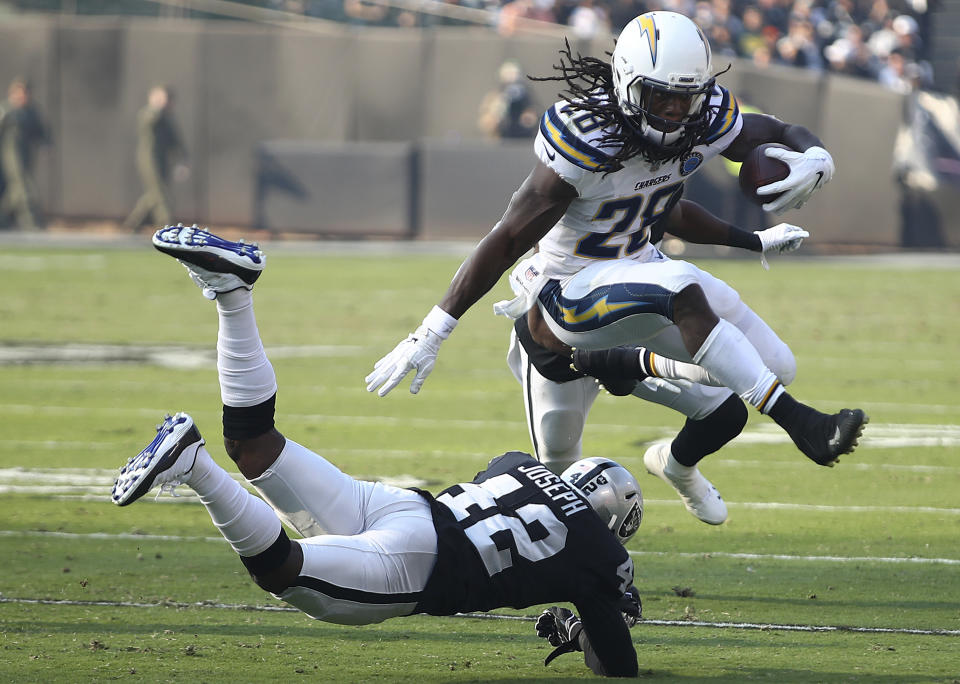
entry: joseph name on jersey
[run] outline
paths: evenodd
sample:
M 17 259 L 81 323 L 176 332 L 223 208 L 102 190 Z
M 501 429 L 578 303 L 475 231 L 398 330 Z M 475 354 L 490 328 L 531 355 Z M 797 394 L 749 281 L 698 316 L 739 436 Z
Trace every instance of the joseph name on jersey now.
M 606 131 L 592 114 L 580 110 L 566 101 L 556 102 L 542 117 L 535 145 L 537 157 L 577 190 L 578 194 L 560 220 L 538 244 L 545 257 L 544 272 L 548 277 L 562 280 L 597 260 L 625 258 L 647 261 L 657 252 L 650 242 L 650 228 L 671 204 L 671 198 L 681 192 L 684 181 L 703 166 L 704 162 L 718 155 L 730 145 L 742 129 L 742 118 L 737 101 L 725 88 L 715 86 L 710 98 L 711 117 L 706 133 L 692 150 L 680 157 L 660 164 L 652 164 L 638 156 L 626 161 L 621 169 L 605 174 L 612 149 L 600 143 Z
M 542 603 L 566 601 L 575 603 L 586 598 L 613 606 L 633 582 L 633 564 L 626 551 L 582 495 L 531 456 L 517 451 L 498 457 L 471 482 L 454 485 L 434 497 L 425 492 L 419 492 L 430 502 L 438 538 L 438 555 L 436 565 L 416 611 L 438 614 L 484 610 L 507 605 L 519 608 Z

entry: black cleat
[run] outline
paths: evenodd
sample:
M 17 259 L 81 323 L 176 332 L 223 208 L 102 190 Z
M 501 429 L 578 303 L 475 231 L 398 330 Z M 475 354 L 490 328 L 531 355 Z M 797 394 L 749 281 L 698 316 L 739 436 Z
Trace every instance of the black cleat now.
M 642 369 L 640 359 L 641 347 L 621 346 L 603 350 L 589 350 L 573 349 L 571 368 L 594 378 L 613 396 L 623 396 L 631 394 L 637 382 L 649 377 Z
M 858 441 L 863 432 L 865 426 L 869 421 L 869 417 L 860 409 L 844 409 L 836 414 L 826 415 L 809 408 L 811 414 L 804 419 L 798 429 L 790 430 L 789 434 L 800 451 L 819 465 L 833 467 L 838 461 L 840 455 L 852 453 L 858 445 Z

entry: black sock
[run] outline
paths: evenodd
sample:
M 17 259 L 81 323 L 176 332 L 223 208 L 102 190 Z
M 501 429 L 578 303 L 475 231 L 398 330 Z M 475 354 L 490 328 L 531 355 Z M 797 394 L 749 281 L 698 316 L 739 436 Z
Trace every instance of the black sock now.
M 264 434 L 273 429 L 275 425 L 274 421 L 276 393 L 267 400 L 254 406 L 242 407 L 223 406 L 223 434 L 226 439 L 235 440 L 251 439 Z
M 728 399 L 707 416 L 699 420 L 687 419 L 686 423 L 671 444 L 671 452 L 679 464 L 690 467 L 695 465 L 706 456 L 717 451 L 740 433 L 747 422 L 748 412 L 742 400 L 736 395 L 732 395 Z
M 796 430 L 803 428 L 809 417 L 822 415 L 818 411 L 796 400 L 788 392 L 783 392 L 778 398 L 773 407 L 769 410 L 768 415 L 789 434 L 793 436 Z

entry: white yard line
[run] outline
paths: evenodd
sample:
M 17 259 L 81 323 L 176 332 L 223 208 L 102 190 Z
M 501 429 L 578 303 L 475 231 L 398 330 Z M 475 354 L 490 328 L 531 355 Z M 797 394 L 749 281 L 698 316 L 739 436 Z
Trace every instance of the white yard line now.
M 711 551 L 695 552 L 685 552 L 629 551 L 630 555 L 638 557 L 676 557 L 705 559 L 710 558 L 724 558 L 763 561 L 846 563 L 912 564 L 960 565 L 960 559 L 946 558 L 912 557 L 835 556 L 792 555 L 788 554 L 760 554 Z M 74 533 L 58 531 L 36 530 L 0 530 L 0 537 L 57 538 L 79 540 L 109 540 L 114 539 L 140 541 L 226 543 L 221 536 L 164 535 L 96 532 L 90 533 Z
M 960 630 L 954 630 L 884 627 L 863 627 L 843 625 L 815 625 L 721 622 L 647 619 L 640 622 L 640 629 L 645 625 L 668 627 L 686 627 L 772 631 L 811 632 L 841 632 L 879 634 L 904 634 L 926 636 L 960 636 Z M 204 602 L 189 603 L 168 601 L 157 602 L 92 601 L 0 596 L 0 603 L 65 606 L 135 608 L 172 608 L 180 610 L 190 608 L 203 609 L 298 613 L 297 609 L 283 605 L 257 605 Z M 534 622 L 538 616 L 503 615 L 492 613 L 463 613 L 447 617 L 460 618 Z
M 870 424 L 860 441 L 861 445 L 873 448 L 932 447 L 960 447 L 960 425 L 948 424 Z M 506 428 L 524 429 L 523 421 L 507 422 L 501 421 L 377 416 L 307 414 L 284 414 L 285 422 L 320 423 L 371 426 L 393 426 L 419 428 L 495 429 L 501 432 Z M 39 406 L 28 404 L 0 404 L 0 411 L 7 414 L 82 416 L 86 415 L 135 416 L 156 419 L 164 413 L 163 409 L 144 408 L 59 406 Z M 738 436 L 732 443 L 755 444 L 790 444 L 789 437 L 773 425 L 756 425 Z M 628 424 L 590 423 L 586 429 L 591 432 L 636 432 L 637 426 Z M 672 435 L 673 431 L 664 431 L 664 437 Z
M 89 468 L 16 468 L 0 468 L 0 494 L 20 494 L 82 500 L 109 501 L 108 491 L 116 475 L 116 470 Z M 761 510 L 790 510 L 823 512 L 921 514 L 960 515 L 960 508 L 927 506 L 880 505 L 841 505 L 786 502 L 745 502 L 727 501 L 728 507 Z M 374 479 L 400 487 L 428 486 L 428 482 L 411 474 L 399 474 L 392 476 L 361 479 Z M 424 456 L 423 452 L 336 449 L 327 453 L 349 453 L 363 455 Z M 161 503 L 194 503 L 199 500 L 190 489 L 183 486 L 176 497 L 161 497 L 155 500 Z M 940 467 L 916 464 L 900 466 L 900 470 L 912 470 L 916 472 L 929 472 L 935 467 L 939 473 Z M 676 506 L 678 502 L 673 499 L 645 499 L 647 506 Z M 238 474 L 233 472 L 232 477 L 242 484 L 246 481 Z M 956 472 L 960 469 L 943 467 L 944 472 Z M 735 461 L 722 461 L 724 465 L 740 465 Z

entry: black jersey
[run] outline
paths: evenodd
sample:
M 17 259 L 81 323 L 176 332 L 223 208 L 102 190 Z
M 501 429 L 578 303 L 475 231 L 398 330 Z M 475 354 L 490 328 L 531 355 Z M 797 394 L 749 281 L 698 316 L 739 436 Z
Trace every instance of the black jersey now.
M 636 657 L 618 604 L 633 581 L 633 560 L 582 495 L 528 454 L 513 451 L 495 459 L 471 482 L 451 486 L 435 497 L 420 491 L 430 503 L 438 538 L 438 559 L 415 612 L 443 615 L 505 607 L 521 608 L 538 604 L 570 602 L 576 606 L 590 641 L 608 672 L 636 671 Z

